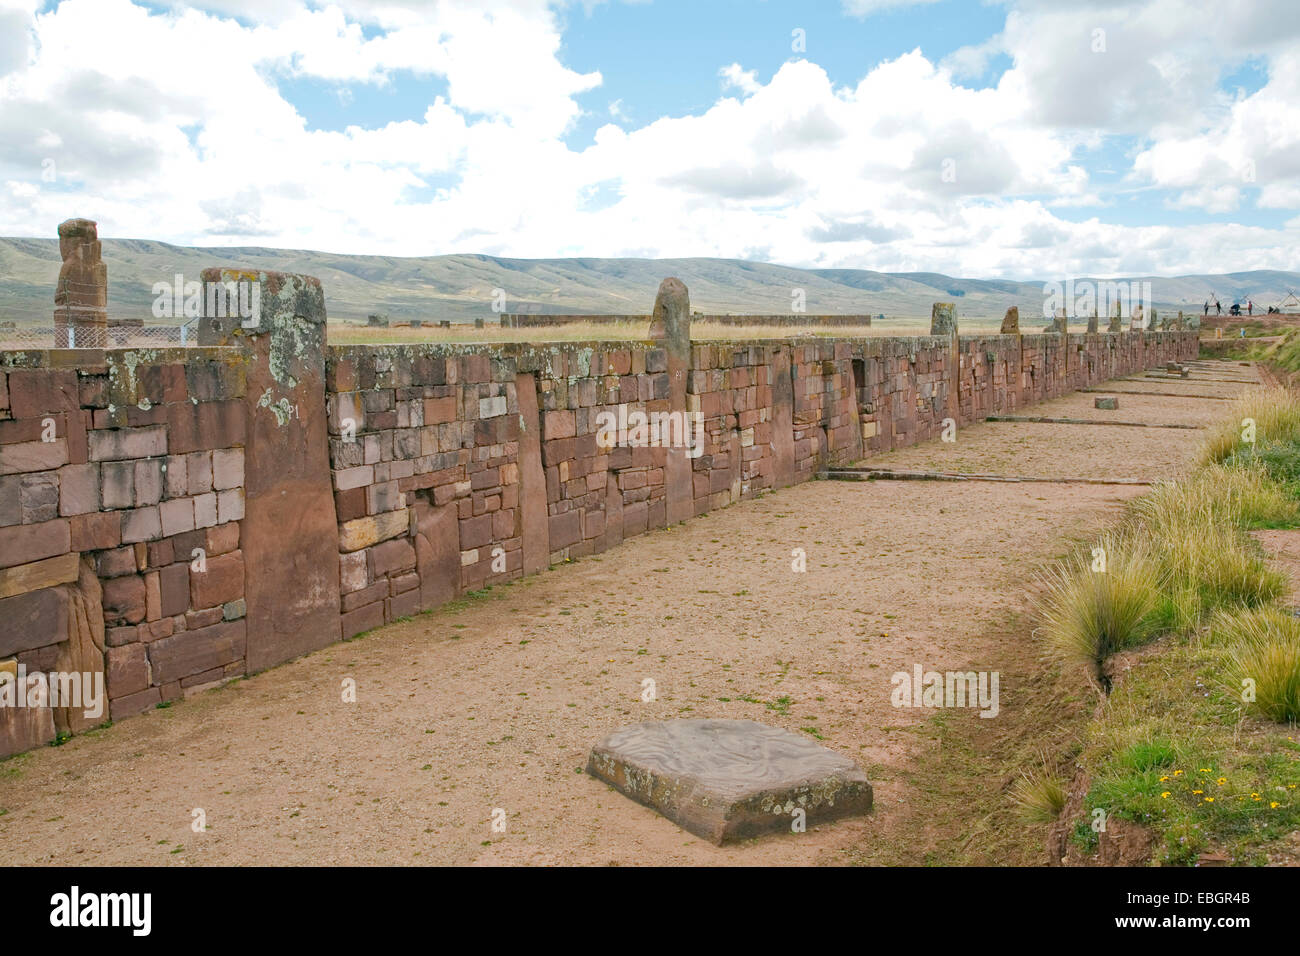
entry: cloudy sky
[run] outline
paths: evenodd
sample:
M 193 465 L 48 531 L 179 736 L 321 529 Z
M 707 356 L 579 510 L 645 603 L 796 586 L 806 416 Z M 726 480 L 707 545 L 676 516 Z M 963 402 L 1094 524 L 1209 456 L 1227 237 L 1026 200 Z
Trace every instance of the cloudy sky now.
M 53 237 L 56 223 L 75 214 L 99 220 L 101 236 L 160 239 L 190 245 L 258 245 L 399 256 L 473 252 L 509 256 L 721 256 L 804 266 L 936 271 L 978 278 L 1300 269 L 1300 4 L 1297 0 L 648 0 L 333 0 L 222 0 L 149 4 L 127 0 L 0 0 L 0 235 Z

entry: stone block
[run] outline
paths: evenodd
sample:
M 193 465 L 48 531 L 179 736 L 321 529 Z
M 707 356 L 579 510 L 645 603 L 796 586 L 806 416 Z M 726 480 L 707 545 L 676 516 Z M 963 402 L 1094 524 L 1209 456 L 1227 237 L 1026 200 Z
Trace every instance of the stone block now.
M 120 698 L 143 691 L 150 686 L 150 668 L 146 646 L 138 642 L 115 647 L 111 646 L 106 649 L 106 673 L 107 691 L 110 698 Z
M 794 810 L 803 809 L 807 826 L 870 811 L 873 788 L 855 762 L 795 733 L 745 720 L 696 719 L 641 723 L 617 730 L 592 748 L 586 772 L 610 784 L 630 798 L 653 809 L 690 832 L 719 845 L 772 832 L 790 833 Z
M 0 606 L 0 657 L 8 657 L 20 652 L 63 642 L 68 639 L 69 601 L 67 590 L 61 587 L 50 587 L 0 599 Z
M 1094 408 L 1102 410 L 1116 410 L 1118 407 L 1118 399 L 1114 397 L 1099 397 L 1094 400 Z
M 59 515 L 70 516 L 96 512 L 100 509 L 99 488 L 99 466 L 95 464 L 66 465 L 58 471 L 59 483 Z
M 355 519 L 339 525 L 339 552 L 346 553 L 359 550 L 408 533 L 410 524 L 409 509 L 404 508 L 397 511 Z
M 225 604 L 243 596 L 245 567 L 242 552 L 236 551 L 225 555 L 209 556 L 205 571 L 190 571 L 191 606 L 195 608 L 207 608 Z
M 105 509 L 130 508 L 134 506 L 135 496 L 134 488 L 135 470 L 134 463 L 129 461 L 119 462 L 106 462 L 100 467 L 102 504 Z
M 244 620 L 222 621 L 208 626 L 186 631 L 148 644 L 149 659 L 152 666 L 152 680 L 158 684 L 165 684 L 229 664 L 244 658 L 246 649 L 246 629 Z
M 245 496 L 243 488 L 233 488 L 217 492 L 217 521 L 223 524 L 243 520 L 245 513 Z
M 8 568 L 64 554 L 70 551 L 70 534 L 69 519 L 59 518 L 35 524 L 17 525 L 0 528 L 0 568 Z
M 164 500 L 159 506 L 159 511 L 162 530 L 162 534 L 167 537 L 191 531 L 195 529 L 193 499 L 186 497 Z
M 156 505 L 132 510 L 124 513 L 122 519 L 122 539 L 123 543 L 145 542 L 162 536 L 162 527 L 159 509 Z
M 52 442 L 31 441 L 0 445 L 0 475 L 15 474 L 58 469 L 69 462 L 69 451 L 67 439 L 59 438 Z
M 75 581 L 79 573 L 79 557 L 75 552 L 0 570 L 0 599 L 11 597 L 16 595 Z
M 103 582 L 102 601 L 106 625 L 122 623 L 137 624 L 146 619 L 146 589 L 143 577 L 137 574 L 111 578 Z
M 22 524 L 32 524 L 50 520 L 59 517 L 59 485 L 57 472 L 41 472 L 22 475 L 20 479 L 20 512 Z
M 167 452 L 167 437 L 165 425 L 154 425 L 137 428 L 97 429 L 89 433 L 89 453 L 91 461 L 125 460 L 165 456 Z
M 242 448 L 231 448 L 214 451 L 212 455 L 212 472 L 213 488 L 218 491 L 243 487 L 244 481 L 244 452 Z

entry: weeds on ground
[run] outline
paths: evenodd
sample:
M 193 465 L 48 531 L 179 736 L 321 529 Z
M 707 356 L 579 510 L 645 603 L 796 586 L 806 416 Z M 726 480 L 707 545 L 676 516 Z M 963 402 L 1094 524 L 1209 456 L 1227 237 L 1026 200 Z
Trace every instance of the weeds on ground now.
M 1191 864 L 1207 849 L 1226 849 L 1235 863 L 1264 863 L 1283 837 L 1300 828 L 1300 734 L 1300 621 L 1278 603 L 1287 592 L 1286 578 L 1268 564 L 1248 529 L 1300 525 L 1300 402 L 1271 389 L 1243 399 L 1207 446 L 1202 467 L 1185 481 L 1158 485 L 1134 504 L 1118 531 L 1100 542 L 1108 565 L 1101 575 L 1083 553 L 1068 559 L 1051 573 L 1039 609 L 1043 635 L 1053 650 L 1103 666 L 1107 657 L 1164 634 L 1168 639 L 1157 652 L 1134 661 L 1088 725 L 1080 763 L 1091 781 L 1074 843 L 1093 850 L 1097 840 L 1082 831 L 1095 810 L 1154 828 L 1160 838 L 1158 856 L 1165 863 Z M 1259 442 L 1243 445 L 1237 435 L 1242 417 L 1255 418 Z M 1031 790 L 1027 781 L 1011 798 L 1021 806 Z

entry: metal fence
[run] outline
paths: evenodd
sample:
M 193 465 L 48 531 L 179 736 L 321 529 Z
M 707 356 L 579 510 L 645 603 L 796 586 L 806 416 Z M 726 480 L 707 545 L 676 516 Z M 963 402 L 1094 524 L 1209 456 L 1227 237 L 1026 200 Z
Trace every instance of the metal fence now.
M 181 325 L 111 325 L 106 329 L 98 329 L 71 327 L 56 329 L 51 325 L 0 326 L 0 350 L 30 350 L 58 348 L 166 348 L 198 346 L 197 318 Z

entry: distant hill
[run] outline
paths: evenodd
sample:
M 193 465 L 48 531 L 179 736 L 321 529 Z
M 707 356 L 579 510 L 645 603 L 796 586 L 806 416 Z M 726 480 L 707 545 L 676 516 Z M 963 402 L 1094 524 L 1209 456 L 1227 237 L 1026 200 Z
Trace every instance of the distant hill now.
M 467 321 L 480 317 L 492 320 L 493 289 L 505 289 L 507 310 L 552 313 L 648 313 L 661 278 L 675 274 L 688 286 L 693 310 L 721 313 L 789 313 L 794 288 L 804 289 L 807 313 L 882 313 L 892 318 L 927 318 L 934 301 L 956 301 L 959 315 L 974 319 L 999 319 L 1009 305 L 1019 306 L 1024 323 L 1035 324 L 1043 312 L 1043 282 L 965 279 L 930 272 L 889 273 L 849 269 L 806 269 L 742 260 L 702 258 L 653 259 L 623 258 L 511 259 L 472 254 L 419 257 L 352 255 L 255 247 L 182 247 L 152 240 L 106 239 L 102 242 L 109 275 L 109 307 L 112 317 L 150 317 L 154 282 L 171 282 L 177 273 L 196 281 L 203 267 L 235 266 L 311 274 L 323 281 L 329 318 L 363 320 L 370 313 L 386 314 L 394 321 L 409 319 Z M 54 288 L 61 260 L 55 239 L 0 238 L 0 321 L 48 322 L 52 313 Z M 1300 272 L 1256 271 L 1231 274 L 1133 278 L 1115 281 L 1150 281 L 1157 310 L 1199 310 L 1201 303 L 1216 294 L 1225 307 L 1249 295 L 1261 311 L 1300 287 Z

